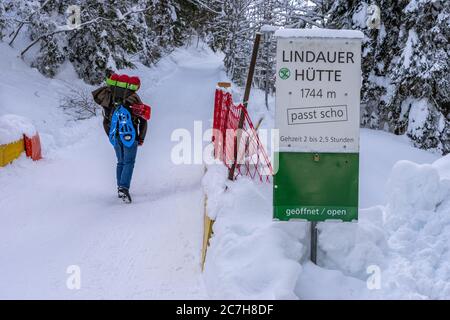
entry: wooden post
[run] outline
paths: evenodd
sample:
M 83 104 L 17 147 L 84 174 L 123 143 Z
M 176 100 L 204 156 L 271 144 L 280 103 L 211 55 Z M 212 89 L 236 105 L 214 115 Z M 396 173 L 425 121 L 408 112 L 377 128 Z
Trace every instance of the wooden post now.
M 265 75 L 265 102 L 267 110 L 269 110 L 268 98 L 269 92 L 269 71 L 270 51 L 270 36 L 268 32 L 266 32 L 265 35 L 266 58 Z
M 249 98 L 255 69 L 258 51 L 261 37 L 261 33 L 256 33 L 254 43 L 250 65 L 243 99 L 243 104 L 244 108 L 247 108 Z M 237 156 L 239 148 L 239 144 L 241 135 L 240 132 L 243 127 L 245 117 L 244 113 L 241 113 L 238 125 L 237 132 L 234 141 L 234 148 L 233 163 L 229 171 L 228 180 L 234 180 L 234 176 L 237 164 Z
M 214 220 L 210 219 L 207 213 L 207 197 L 205 194 L 204 203 L 204 231 L 202 248 L 201 265 L 202 271 L 204 270 L 204 266 L 206 258 L 207 250 L 212 233 L 212 229 L 214 222 Z

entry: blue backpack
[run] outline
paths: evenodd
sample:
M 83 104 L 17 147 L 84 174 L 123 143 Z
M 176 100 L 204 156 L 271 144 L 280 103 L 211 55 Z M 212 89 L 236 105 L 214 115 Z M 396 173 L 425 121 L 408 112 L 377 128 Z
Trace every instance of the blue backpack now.
M 135 141 L 136 137 L 136 131 L 134 128 L 131 115 L 129 111 L 121 105 L 115 109 L 111 119 L 111 123 L 109 135 L 109 139 L 112 145 L 116 147 L 117 141 L 117 134 L 125 147 L 131 147 Z

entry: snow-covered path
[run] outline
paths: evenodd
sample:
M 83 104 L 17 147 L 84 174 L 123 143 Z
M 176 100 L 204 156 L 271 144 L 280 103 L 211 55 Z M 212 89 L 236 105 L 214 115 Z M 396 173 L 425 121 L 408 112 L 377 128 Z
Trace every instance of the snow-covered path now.
M 444 189 L 430 168 L 412 165 L 394 193 L 387 186 L 392 169 L 399 160 L 410 160 L 419 163 L 433 163 L 440 155 L 413 148 L 406 137 L 365 129 L 361 129 L 360 188 L 360 218 L 358 224 L 321 224 L 319 255 L 320 268 L 307 263 L 307 225 L 301 222 L 280 225 L 272 222 L 272 190 L 270 185 L 261 186 L 244 179 L 232 184 L 223 200 L 226 205 L 218 216 L 204 274 L 199 271 L 203 220 L 203 193 L 200 183 L 204 173 L 203 165 L 175 165 L 171 158 L 172 149 L 179 142 L 171 141 L 172 133 L 179 128 L 191 133 L 192 140 L 201 138 L 201 131 L 194 129 L 194 122 L 201 119 L 203 130 L 211 127 L 212 108 L 215 83 L 226 79 L 220 57 L 205 49 L 190 47 L 177 50 L 150 69 L 139 65 L 137 69 L 122 72 L 142 77 L 143 87 L 139 92 L 144 101 L 152 105 L 153 112 L 145 145 L 139 149 L 132 186 L 133 204 L 125 205 L 116 198 L 115 181 L 115 154 L 103 131 L 100 118 L 71 123 L 58 107 L 60 98 L 72 87 L 87 88 L 66 65 L 54 80 L 46 78 L 17 58 L 17 51 L 0 42 L 0 69 L 3 75 L 0 79 L 0 116 L 11 113 L 31 119 L 40 133 L 44 149 L 44 161 L 33 162 L 23 156 L 0 171 L 0 298 L 81 299 L 202 299 L 206 298 L 247 299 L 297 298 L 304 299 L 355 298 L 445 298 L 449 297 L 448 270 L 448 203 L 441 205 L 434 189 Z M 368 293 L 366 268 L 370 265 L 381 266 L 384 290 Z M 255 120 L 264 111 L 263 94 L 254 91 L 249 109 Z M 81 290 L 69 290 L 66 284 L 73 274 L 66 273 L 73 265 L 81 271 Z M 384 222 L 383 214 L 394 217 L 394 224 Z M 401 202 L 400 210 L 392 210 L 389 205 Z M 271 117 L 268 113 L 263 126 L 270 125 Z
M 115 155 L 101 127 L 100 119 L 89 120 L 74 128 L 67 128 L 65 135 L 79 137 L 78 141 L 55 151 L 43 161 L 36 164 L 22 158 L 0 173 L 0 235 L 0 298 L 96 298 L 194 299 L 207 297 L 201 277 L 200 265 L 203 213 L 203 198 L 200 183 L 203 172 L 202 165 L 188 166 L 174 165 L 170 158 L 172 146 L 171 133 L 175 128 L 185 128 L 192 132 L 195 120 L 211 121 L 214 83 L 221 79 L 221 60 L 210 54 L 185 51 L 174 54 L 151 72 L 142 68 L 136 71 L 144 85 L 140 93 L 143 99 L 154 107 L 145 145 L 139 149 L 132 189 L 134 203 L 130 205 L 121 204 L 115 196 Z M 66 272 L 70 265 L 80 266 L 81 274 L 81 290 L 69 290 L 65 284 L 70 275 Z

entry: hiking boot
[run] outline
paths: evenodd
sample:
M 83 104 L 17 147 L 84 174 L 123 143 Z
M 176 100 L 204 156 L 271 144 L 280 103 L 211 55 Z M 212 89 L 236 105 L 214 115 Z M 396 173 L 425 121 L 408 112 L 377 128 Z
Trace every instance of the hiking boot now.
M 131 203 L 132 201 L 131 197 L 127 188 L 119 187 L 118 192 L 118 197 L 122 199 L 125 203 Z

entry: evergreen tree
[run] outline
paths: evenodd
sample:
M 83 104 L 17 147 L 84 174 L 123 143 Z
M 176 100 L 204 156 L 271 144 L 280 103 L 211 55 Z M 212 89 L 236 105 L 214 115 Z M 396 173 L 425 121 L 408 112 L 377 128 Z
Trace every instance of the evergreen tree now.
M 362 63 L 363 78 L 362 95 L 362 124 L 367 127 L 381 129 L 400 134 L 406 133 L 419 147 L 440 149 L 445 153 L 450 152 L 450 110 L 449 35 L 450 8 L 444 0 L 262 0 L 74 0 L 69 3 L 65 0 L 3 0 L 0 4 L 0 38 L 17 47 L 15 40 L 19 34 L 28 36 L 31 43 L 21 51 L 26 60 L 47 76 L 53 77 L 62 63 L 69 61 L 82 79 L 91 84 L 101 83 L 110 71 L 134 66 L 137 60 L 149 66 L 176 47 L 185 43 L 195 35 L 202 37 L 212 48 L 223 52 L 225 67 L 231 79 L 239 86 L 245 85 L 255 33 L 266 25 L 281 27 L 306 28 L 313 26 L 342 29 L 355 29 L 364 31 Z M 265 36 L 258 55 L 254 85 L 274 92 L 276 42 L 269 31 Z M 81 9 L 81 27 L 74 30 L 65 29 L 68 5 L 78 5 Z M 381 21 L 380 30 L 367 28 L 367 9 L 372 3 L 381 8 Z
M 69 3 L 64 0 L 5 0 L 5 3 L 13 3 L 14 8 L 9 11 L 26 23 L 18 22 L 14 28 L 12 33 L 27 32 L 30 39 L 30 46 L 23 50 L 21 54 L 28 54 L 27 60 L 46 76 L 54 76 L 63 62 L 69 60 L 73 65 L 80 78 L 92 84 L 100 83 L 110 71 L 134 66 L 135 57 L 146 65 L 150 65 L 176 46 L 182 45 L 185 39 L 192 35 L 192 29 L 189 24 L 190 14 L 194 14 L 199 11 L 195 5 L 185 0 L 75 0 Z M 66 11 L 69 5 L 78 5 L 81 10 L 81 27 L 73 30 L 68 30 L 66 21 L 68 17 Z M 38 48 L 37 52 L 28 50 L 34 46 Z M 0 26 L 3 26 L 3 21 L 0 17 Z
M 249 0 L 210 0 L 208 6 L 215 14 L 213 15 L 207 31 L 210 35 L 208 44 L 215 50 L 221 50 L 224 54 L 224 65 L 230 77 L 236 84 L 241 86 L 245 83 L 246 73 L 248 66 L 249 57 L 251 54 L 251 45 L 255 31 L 255 27 L 248 18 L 248 11 L 252 6 L 253 1 Z
M 133 21 L 130 19 L 126 20 L 121 18 L 122 12 L 127 12 L 127 7 L 125 1 L 118 1 L 112 6 L 107 2 L 100 2 L 93 0 L 85 0 L 81 15 L 81 23 L 95 20 L 99 16 L 106 19 L 79 29 L 69 34 L 67 40 L 67 46 L 65 50 L 69 59 L 80 77 L 93 84 L 100 83 L 108 72 L 122 68 L 135 66 L 127 60 L 127 53 L 132 53 L 136 51 L 136 41 L 134 32 L 132 32 Z
M 327 17 L 326 27 L 350 29 L 358 29 L 364 31 L 362 66 L 363 76 L 362 101 L 364 106 L 362 124 L 368 127 L 386 130 L 399 134 L 406 133 L 420 148 L 435 148 L 445 153 L 450 152 L 450 128 L 449 121 L 450 97 L 449 48 L 450 31 L 448 22 L 450 18 L 449 7 L 444 0 L 404 0 L 400 1 L 390 0 L 382 0 L 374 2 L 381 8 L 381 22 L 380 29 L 368 29 L 366 23 L 366 10 L 371 3 L 367 1 L 326 1 L 324 5 Z
M 50 33 L 56 30 L 59 24 L 64 21 L 62 14 L 64 13 L 62 0 L 45 1 L 45 6 L 43 7 L 44 2 L 40 3 L 34 3 L 32 7 L 30 5 L 27 15 L 29 18 L 29 26 L 31 40 L 35 39 L 41 35 Z M 46 76 L 51 77 L 55 76 L 59 67 L 65 60 L 62 40 L 60 37 L 52 36 L 43 37 L 39 50 L 32 61 L 32 66 L 37 68 L 40 72 Z M 30 16 L 32 12 L 36 12 L 37 13 Z M 59 19 L 55 19 L 55 17 L 60 17 Z
M 2 40 L 4 36 L 3 32 L 5 31 L 6 25 L 6 19 L 5 14 L 6 16 L 6 11 L 3 3 L 0 3 L 0 41 Z

